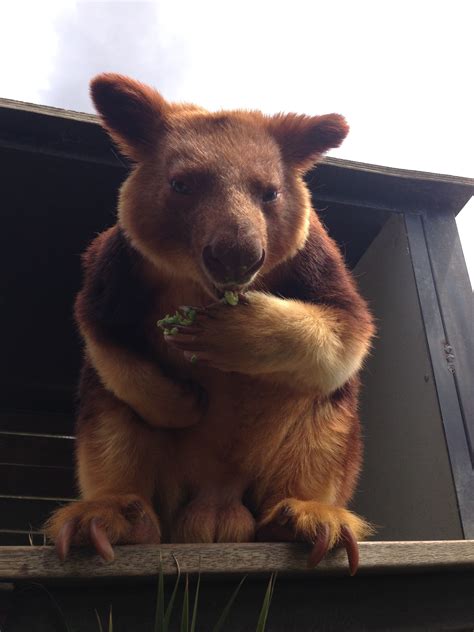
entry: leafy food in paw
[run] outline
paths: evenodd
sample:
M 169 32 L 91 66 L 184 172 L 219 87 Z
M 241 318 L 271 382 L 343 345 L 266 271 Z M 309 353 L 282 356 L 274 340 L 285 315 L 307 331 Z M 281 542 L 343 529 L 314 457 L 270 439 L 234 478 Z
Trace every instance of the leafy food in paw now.
M 224 302 L 228 304 L 228 305 L 235 306 L 239 303 L 239 298 L 237 292 L 233 291 L 226 291 L 224 295 Z

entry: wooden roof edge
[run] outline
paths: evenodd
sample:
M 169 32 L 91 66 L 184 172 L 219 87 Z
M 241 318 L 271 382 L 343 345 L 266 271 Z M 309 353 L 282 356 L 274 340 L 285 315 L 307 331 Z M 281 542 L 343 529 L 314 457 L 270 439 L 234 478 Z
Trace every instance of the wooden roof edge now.
M 309 549 L 307 545 L 294 543 L 254 543 L 248 544 L 176 544 L 121 546 L 115 547 L 115 562 L 105 563 L 96 555 L 85 549 L 74 549 L 64 563 L 60 562 L 53 547 L 48 546 L 0 547 L 0 581 L 80 581 L 116 579 L 151 579 L 158 575 L 160 564 L 165 575 L 176 575 L 178 564 L 181 573 L 195 574 L 200 573 L 206 576 L 233 576 L 245 574 L 255 576 L 276 572 L 280 575 L 306 577 L 332 575 L 348 576 L 348 565 L 345 552 L 339 549 L 331 553 L 313 571 L 307 568 Z M 468 571 L 474 573 L 474 540 L 456 541 L 410 542 L 366 542 L 360 544 L 360 562 L 358 574 L 402 574 Z
M 414 170 L 410 170 L 368 163 L 359 162 L 346 159 L 342 159 L 331 157 L 326 157 L 322 163 L 333 167 L 382 175 L 405 179 L 431 181 L 457 185 L 468 187 L 474 191 L 474 178 Z
M 356 171 L 379 175 L 418 181 L 435 182 L 467 187 L 474 192 L 474 178 L 397 168 L 333 157 L 325 157 L 321 164 L 326 166 L 349 171 Z M 70 122 L 95 126 L 99 124 L 99 117 L 94 114 L 84 113 L 55 107 L 36 104 L 5 98 L 0 98 L 0 115 L 2 110 L 14 110 L 46 117 L 52 117 Z
M 70 121 L 92 124 L 97 125 L 99 117 L 94 114 L 85 113 L 57 107 L 38 104 L 6 98 L 0 98 L 0 109 L 21 111 L 49 117 L 61 118 Z

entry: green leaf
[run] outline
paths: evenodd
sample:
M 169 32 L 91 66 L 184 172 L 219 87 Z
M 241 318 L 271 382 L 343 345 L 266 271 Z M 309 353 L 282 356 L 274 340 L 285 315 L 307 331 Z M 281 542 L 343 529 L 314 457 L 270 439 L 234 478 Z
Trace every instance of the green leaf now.
M 164 625 L 163 632 L 168 632 L 168 628 L 172 613 L 176 596 L 177 594 L 180 578 L 181 573 L 179 564 L 177 558 L 173 556 L 177 567 L 177 576 L 173 590 L 167 607 L 166 612 L 164 619 Z M 157 631 L 161 632 L 161 630 Z
M 94 609 L 99 629 L 99 632 L 104 632 L 101 620 L 99 615 L 97 609 Z
M 272 574 L 273 576 L 273 580 L 271 592 L 270 597 L 270 604 L 273 597 L 273 594 L 276 582 L 277 576 L 277 572 L 276 572 Z
M 264 632 L 265 630 L 272 597 L 275 583 L 276 579 L 276 575 L 272 574 L 269 581 L 260 613 L 257 625 L 256 632 Z
M 212 632 L 218 632 L 221 630 L 224 623 L 240 590 L 241 587 L 247 576 L 244 576 L 230 598 L 223 611 L 219 619 L 214 627 L 213 626 Z
M 189 576 L 186 574 L 185 590 L 184 591 L 183 604 L 181 622 L 180 632 L 189 632 Z
M 110 605 L 109 616 L 108 632 L 113 632 L 113 622 L 112 609 L 112 605 Z
M 166 632 L 165 622 L 164 605 L 164 577 L 161 552 L 160 553 L 160 561 L 158 582 L 157 591 L 157 598 L 155 616 L 154 632 Z
M 228 305 L 235 306 L 239 303 L 239 298 L 237 292 L 231 291 L 226 291 L 224 294 L 224 302 L 228 304 Z
M 68 624 L 64 614 L 59 604 L 53 596 L 46 587 L 41 584 L 34 582 L 29 582 L 22 585 L 18 589 L 18 594 L 21 594 L 30 590 L 38 590 L 43 593 L 47 596 L 56 613 L 62 632 L 71 632 L 71 629 Z
M 197 611 L 199 595 L 201 576 L 200 571 L 199 573 L 197 581 L 195 596 L 194 601 L 194 602 L 192 619 L 190 632 L 195 632 L 195 629 L 197 617 Z
M 196 315 L 196 310 L 190 308 L 186 310 L 182 309 L 184 315 L 177 310 L 175 314 L 171 315 L 167 314 L 163 319 L 157 321 L 156 325 L 164 330 L 164 332 L 173 328 L 179 325 L 189 326 L 193 323 Z

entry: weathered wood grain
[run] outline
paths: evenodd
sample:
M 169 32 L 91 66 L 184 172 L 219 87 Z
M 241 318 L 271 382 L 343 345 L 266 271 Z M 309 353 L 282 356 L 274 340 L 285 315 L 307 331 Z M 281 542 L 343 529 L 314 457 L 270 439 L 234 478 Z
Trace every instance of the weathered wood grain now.
M 98 116 L 94 114 L 89 114 L 56 107 L 30 103 L 6 98 L 0 98 L 0 108 L 10 109 L 37 114 L 45 116 L 49 116 L 88 123 L 97 124 L 98 122 Z
M 61 579 L 86 580 L 103 578 L 149 578 L 157 575 L 161 560 L 164 574 L 175 575 L 178 563 L 182 573 L 196 574 L 200 571 L 204 575 L 235 575 L 240 574 L 259 575 L 276 571 L 280 575 L 296 575 L 301 574 L 348 575 L 345 553 L 340 550 L 333 552 L 314 570 L 307 570 L 308 547 L 302 544 L 272 543 L 255 544 L 185 544 L 153 546 L 149 545 L 116 547 L 116 560 L 108 565 L 87 549 L 75 549 L 65 563 L 60 563 L 52 547 L 0 547 L 0 580 L 7 581 L 31 580 L 44 581 Z M 359 574 L 384 573 L 418 573 L 465 570 L 474 570 L 474 541 L 440 541 L 436 542 L 367 542 L 360 545 L 360 563 Z

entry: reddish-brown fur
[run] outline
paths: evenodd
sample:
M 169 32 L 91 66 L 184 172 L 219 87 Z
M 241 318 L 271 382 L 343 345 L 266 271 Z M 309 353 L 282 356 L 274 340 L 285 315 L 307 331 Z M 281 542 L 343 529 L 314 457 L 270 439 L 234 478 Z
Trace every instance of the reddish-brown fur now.
M 352 496 L 360 467 L 361 449 L 357 408 L 359 384 L 357 376 L 373 335 L 372 319 L 351 278 L 336 247 L 313 212 L 302 175 L 327 150 L 341 143 L 349 128 L 341 116 L 308 117 L 289 114 L 268 117 L 258 112 L 235 111 L 213 114 L 191 105 L 170 104 L 151 88 L 120 75 L 101 75 L 92 82 L 92 95 L 104 125 L 123 152 L 136 163 L 121 190 L 117 224 L 94 240 L 84 257 L 85 283 L 76 300 L 76 319 L 86 345 L 78 424 L 77 468 L 82 500 L 58 511 L 47 524 L 50 536 L 64 543 L 66 531 L 78 545 L 91 540 L 103 553 L 93 524 L 99 525 L 111 542 L 159 541 L 184 541 L 250 541 L 256 537 L 314 540 L 327 529 L 329 547 L 337 543 L 347 524 L 358 539 L 369 533 L 367 523 L 344 507 Z M 206 246 L 243 264 L 262 255 L 260 270 L 252 278 L 218 284 L 202 262 Z M 164 339 L 155 321 L 183 305 L 201 306 L 195 327 Z M 230 286 L 245 291 L 245 299 L 234 308 L 216 300 Z M 171 181 L 186 185 L 185 194 L 174 191 Z M 188 362 L 196 354 L 197 364 Z

